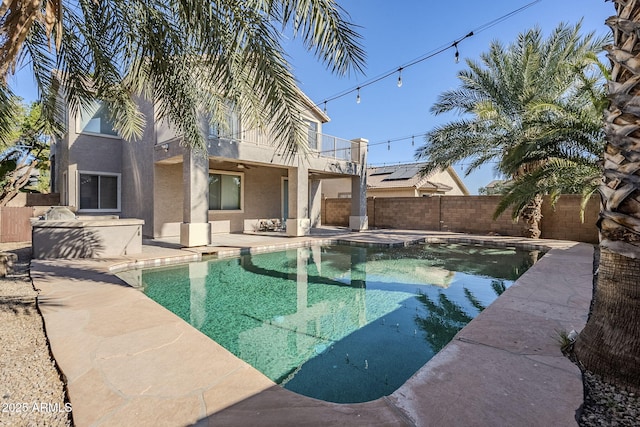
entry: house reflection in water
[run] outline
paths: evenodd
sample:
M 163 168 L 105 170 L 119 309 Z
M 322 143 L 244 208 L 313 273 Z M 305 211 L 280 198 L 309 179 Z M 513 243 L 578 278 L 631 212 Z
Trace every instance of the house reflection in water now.
M 295 249 L 144 271 L 140 274 L 128 273 L 132 282 L 138 284 L 147 295 L 286 388 L 320 399 L 335 402 L 363 402 L 391 393 L 436 353 L 452 336 L 510 285 L 514 272 L 523 273 L 528 265 L 524 261 L 528 254 L 505 249 L 465 248 L 456 245 L 386 249 L 336 245 Z M 501 274 L 489 275 L 491 269 Z

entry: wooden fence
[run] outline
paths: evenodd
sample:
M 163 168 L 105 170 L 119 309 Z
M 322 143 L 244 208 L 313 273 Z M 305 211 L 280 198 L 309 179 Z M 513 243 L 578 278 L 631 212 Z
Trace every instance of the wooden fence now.
M 0 243 L 13 242 L 22 242 L 31 241 L 31 226 L 30 219 L 34 213 L 34 207 L 0 207 Z

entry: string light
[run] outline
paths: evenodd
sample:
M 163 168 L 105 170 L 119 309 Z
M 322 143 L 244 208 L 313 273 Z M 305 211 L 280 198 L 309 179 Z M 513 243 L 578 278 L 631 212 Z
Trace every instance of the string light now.
M 426 137 L 430 131 L 425 131 L 425 132 L 408 136 L 401 137 L 395 138 L 374 142 L 370 142 L 366 145 L 369 147 L 372 147 L 384 144 L 387 145 L 387 149 L 390 150 L 391 144 L 396 142 L 405 141 L 411 139 L 413 146 L 415 143 L 415 137 Z M 326 153 L 334 153 L 336 150 L 332 148 L 328 150 L 323 151 L 319 151 L 319 154 Z M 338 148 L 337 150 L 346 150 L 351 148 Z
M 401 70 L 422 62 L 448 50 L 454 48 L 455 50 L 454 57 L 457 64 L 459 61 L 459 55 L 458 44 L 464 40 L 495 26 L 504 21 L 542 1 L 543 0 L 535 0 L 521 7 L 501 16 L 478 27 L 472 31 L 448 44 L 435 49 L 405 64 L 379 76 L 371 79 L 361 84 L 355 88 L 348 89 L 333 96 L 327 98 L 322 102 L 326 105 L 327 103 L 343 97 L 357 91 L 356 102 L 360 103 L 360 89 L 376 83 L 396 73 L 399 73 L 397 83 L 399 88 L 402 84 L 401 75 Z M 320 104 L 315 105 L 319 108 Z
M 411 145 L 414 146 L 415 146 L 415 140 L 413 135 L 412 134 L 411 141 Z

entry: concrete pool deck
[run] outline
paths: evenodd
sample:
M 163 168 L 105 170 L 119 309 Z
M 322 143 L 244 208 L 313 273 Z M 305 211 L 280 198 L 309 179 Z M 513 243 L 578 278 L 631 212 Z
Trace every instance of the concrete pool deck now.
M 256 235 L 221 235 L 215 245 L 202 250 L 180 250 L 171 240 L 144 245 L 142 255 L 98 260 L 32 260 L 31 270 L 53 355 L 66 378 L 74 421 L 77 426 L 166 425 L 422 425 L 426 426 L 493 425 L 525 426 L 576 425 L 575 412 L 583 401 L 580 370 L 561 354 L 558 338 L 561 331 L 581 330 L 586 320 L 592 289 L 592 244 L 495 236 L 473 236 L 448 233 L 393 230 L 375 230 L 353 234 L 336 232 L 302 238 Z M 337 404 L 315 400 L 284 389 L 161 306 L 113 275 L 113 271 L 131 267 L 200 260 L 201 252 L 231 255 L 244 251 L 260 252 L 283 246 L 295 247 L 326 239 L 361 243 L 387 243 L 401 245 L 413 241 L 447 240 L 551 248 L 549 255 L 544 257 L 455 337 L 449 344 L 392 395 L 362 404 Z

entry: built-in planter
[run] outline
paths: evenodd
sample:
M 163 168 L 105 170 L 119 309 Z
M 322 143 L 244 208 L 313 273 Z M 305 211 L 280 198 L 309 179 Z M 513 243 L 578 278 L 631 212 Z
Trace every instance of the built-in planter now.
M 37 259 L 52 258 L 101 258 L 137 254 L 142 252 L 142 226 L 145 221 L 138 219 L 104 219 L 32 220 L 32 239 L 33 257 Z

